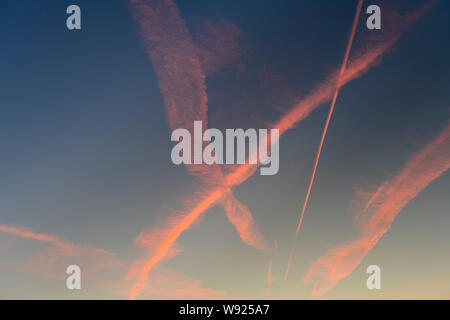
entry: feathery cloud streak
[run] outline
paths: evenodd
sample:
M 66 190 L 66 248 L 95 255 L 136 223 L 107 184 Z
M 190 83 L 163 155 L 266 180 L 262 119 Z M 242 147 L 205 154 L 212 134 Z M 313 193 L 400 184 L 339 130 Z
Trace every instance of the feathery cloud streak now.
M 203 130 L 207 129 L 207 99 L 204 70 L 210 73 L 216 72 L 225 64 L 237 56 L 239 52 L 236 39 L 239 35 L 239 29 L 228 23 L 218 25 L 206 24 L 207 33 L 199 33 L 197 37 L 198 41 L 202 46 L 196 46 L 176 5 L 171 1 L 156 1 L 130 0 L 133 15 L 139 23 L 141 37 L 155 70 L 171 129 L 184 128 L 188 130 L 193 134 L 193 124 L 195 120 L 202 120 Z M 260 233 L 250 212 L 235 199 L 230 189 L 228 193 L 228 199 L 223 204 L 227 216 L 238 232 L 242 240 L 247 244 L 259 249 L 266 248 L 265 240 Z M 188 172 L 210 187 L 225 185 L 224 177 L 221 167 L 217 165 L 186 165 Z M 213 56 L 218 52 L 222 53 L 216 60 Z M 200 63 L 199 54 L 204 60 Z
M 331 248 L 327 254 L 314 262 L 304 278 L 304 282 L 315 282 L 314 288 L 311 294 L 312 297 L 321 297 L 336 285 L 338 281 L 348 276 L 359 264 L 365 256 L 377 243 L 382 236 L 387 232 L 398 213 L 413 199 L 432 182 L 448 170 L 450 166 L 450 121 L 440 134 L 422 150 L 413 155 L 400 172 L 391 179 L 382 184 L 368 201 L 363 211 L 359 215 L 368 217 L 366 222 L 361 225 L 361 237 L 349 243 Z

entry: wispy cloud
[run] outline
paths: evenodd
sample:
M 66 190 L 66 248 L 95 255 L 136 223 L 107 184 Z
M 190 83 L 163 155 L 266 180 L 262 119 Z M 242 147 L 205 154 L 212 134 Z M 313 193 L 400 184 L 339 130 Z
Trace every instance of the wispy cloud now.
M 314 262 L 304 278 L 304 282 L 314 282 L 314 288 L 311 294 L 312 297 L 321 297 L 336 285 L 338 281 L 348 276 L 360 263 L 365 256 L 377 243 L 382 236 L 387 232 L 398 213 L 413 199 L 432 182 L 448 170 L 450 166 L 450 121 L 438 136 L 420 151 L 414 154 L 396 176 L 380 185 L 369 200 L 360 215 L 367 218 L 361 225 L 361 236 L 357 239 L 348 243 L 331 248 L 327 254 Z
M 83 244 L 75 244 L 58 238 L 52 235 L 37 232 L 29 228 L 0 224 L 0 231 L 14 238 L 40 243 L 43 247 L 33 246 L 33 254 L 23 262 L 16 263 L 10 267 L 23 272 L 61 281 L 67 277 L 65 271 L 68 265 L 77 264 L 81 267 L 83 283 L 87 278 L 91 287 L 95 287 L 106 292 L 128 297 L 130 286 L 126 283 L 118 283 L 103 273 L 107 270 L 122 273 L 129 269 L 128 277 L 133 280 L 145 259 L 132 263 L 124 260 L 115 253 Z M 149 279 L 149 286 L 143 293 L 148 297 L 157 298 L 180 299 L 199 299 L 226 298 L 226 291 L 204 288 L 201 281 L 172 271 L 166 268 L 158 268 Z M 147 230 L 147 232 L 140 235 L 134 242 L 139 246 L 148 249 L 154 248 L 162 237 L 159 233 L 165 231 L 157 230 Z M 174 245 L 169 253 L 168 257 L 176 255 L 182 250 Z
M 175 4 L 171 1 L 162 2 L 139 0 L 130 0 L 133 14 L 139 24 L 142 40 L 155 69 L 171 129 L 184 128 L 192 133 L 194 120 L 202 120 L 203 130 L 207 129 L 207 98 L 205 82 L 205 72 L 212 73 L 217 72 L 222 66 L 238 56 L 239 52 L 236 40 L 239 36 L 239 30 L 234 26 L 228 23 L 220 25 L 207 24 L 207 33 L 198 34 L 197 39 L 199 45 L 195 46 L 192 38 Z M 223 199 L 222 203 L 228 218 L 235 227 L 244 242 L 262 250 L 265 246 L 265 241 L 258 229 L 250 211 L 233 196 L 231 189 L 227 187 L 221 167 L 217 165 L 186 165 L 188 172 L 210 187 L 220 186 L 223 190 L 214 197 L 214 202 Z M 144 286 L 144 284 L 137 284 L 133 291 Z M 169 236 L 178 233 L 174 227 Z M 183 223 L 188 228 L 192 223 Z M 135 297 L 137 293 L 132 293 L 130 297 Z M 162 249 L 166 242 L 162 241 Z M 159 257 L 162 251 L 157 251 Z
M 65 276 L 65 271 L 67 266 L 76 262 L 83 265 L 83 272 L 86 277 L 93 273 L 107 269 L 124 269 L 128 268 L 129 264 L 122 260 L 117 254 L 101 249 L 84 244 L 75 244 L 58 238 L 48 234 L 36 232 L 28 228 L 0 224 L 0 231 L 16 237 L 41 243 L 44 247 L 34 252 L 30 259 L 14 267 L 26 272 L 43 275 L 50 278 L 61 278 Z
M 160 1 L 130 0 L 132 11 L 139 25 L 141 37 L 158 77 L 158 81 L 171 129 L 184 128 L 193 133 L 193 125 L 195 120 L 201 120 L 203 130 L 207 130 L 207 97 L 205 81 L 205 72 L 211 73 L 216 72 L 224 65 L 239 55 L 239 48 L 237 41 L 241 31 L 235 26 L 226 22 L 219 24 L 206 23 L 206 31 L 196 33 L 197 45 L 195 45 L 187 27 L 176 6 L 172 1 L 158 2 Z M 248 239 L 249 232 L 254 232 L 250 236 L 254 239 L 264 240 L 262 236 L 258 231 L 251 213 L 235 199 L 230 189 L 227 196 L 229 200 L 224 202 L 226 214 L 243 239 Z M 216 165 L 186 165 L 187 171 L 208 186 L 225 186 L 224 175 L 220 166 Z M 264 246 L 263 242 L 246 242 L 260 248 Z

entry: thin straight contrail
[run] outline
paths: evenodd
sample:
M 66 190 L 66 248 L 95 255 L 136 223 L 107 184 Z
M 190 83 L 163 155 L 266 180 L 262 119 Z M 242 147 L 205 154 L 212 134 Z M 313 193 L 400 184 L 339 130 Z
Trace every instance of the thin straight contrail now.
M 321 139 L 316 156 L 315 162 L 307 193 L 302 210 L 299 222 L 297 229 L 297 236 L 300 230 L 307 205 L 315 177 L 318 165 L 319 160 L 323 146 L 324 141 L 329 125 L 334 109 L 341 85 L 343 75 L 344 75 L 356 31 L 361 11 L 363 0 L 359 0 L 355 16 L 353 23 L 351 32 L 344 58 L 339 74 L 335 91 L 332 100 L 330 108 Z
M 302 223 L 304 215 L 307 205 L 316 173 L 320 156 L 323 146 L 324 141 L 329 125 L 334 109 L 341 85 L 342 79 L 345 73 L 346 68 L 354 39 L 362 7 L 363 0 L 359 0 L 354 18 L 350 35 L 344 58 L 342 64 L 340 71 L 338 75 L 336 86 L 333 96 L 330 108 L 317 152 L 314 166 L 305 200 L 303 206 L 298 225 L 295 239 L 296 240 L 298 236 Z M 294 249 L 295 251 L 295 241 L 294 242 L 293 248 L 290 254 L 287 268 L 285 272 L 284 279 L 287 279 L 292 260 Z
M 103 260 L 108 259 L 104 264 L 109 262 L 122 267 L 127 266 L 125 262 L 120 260 L 117 255 L 118 254 L 101 249 L 84 244 L 78 244 L 65 241 L 51 235 L 37 232 L 29 228 L 17 226 L 13 226 L 2 224 L 0 224 L 0 232 L 7 233 L 19 237 L 36 241 L 50 245 L 60 249 L 61 256 L 70 257 L 74 256 L 79 257 L 83 255 L 90 255 L 90 257 L 101 257 Z

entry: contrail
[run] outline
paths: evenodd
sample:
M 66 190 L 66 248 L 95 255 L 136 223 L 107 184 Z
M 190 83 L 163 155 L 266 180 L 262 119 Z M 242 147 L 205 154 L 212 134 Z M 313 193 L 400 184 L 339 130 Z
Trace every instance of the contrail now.
M 147 262 L 139 274 L 138 281 L 133 288 L 129 297 L 131 299 L 135 299 L 139 294 L 139 292 L 145 288 L 147 276 L 153 267 L 167 254 L 168 250 L 175 242 L 181 233 L 190 227 L 203 212 L 222 200 L 223 196 L 228 194 L 230 188 L 238 185 L 253 175 L 257 168 L 257 165 L 244 164 L 238 166 L 224 177 L 225 181 L 225 186 L 218 186 L 210 189 L 194 209 L 186 213 L 179 223 L 173 227 L 172 231 L 167 236 L 151 258 Z M 350 62 L 348 67 L 341 78 L 341 87 L 366 73 L 369 69 L 378 63 L 387 50 L 393 46 L 401 35 L 411 23 L 415 22 L 429 7 L 429 5 L 421 10 L 414 13 L 404 19 L 398 19 L 402 24 L 397 26 L 392 33 L 383 43 L 379 43 L 368 47 L 363 50 Z M 298 103 L 290 110 L 275 124 L 271 127 L 279 129 L 280 136 L 290 129 L 295 128 L 301 121 L 307 117 L 319 106 L 332 99 L 336 86 L 338 74 L 333 74 L 324 82 L 315 88 L 312 93 L 307 96 Z
M 26 271 L 53 277 L 55 274 L 60 275 L 61 271 L 60 267 L 65 265 L 65 263 L 73 262 L 73 258 L 82 263 L 83 267 L 84 276 L 101 269 L 123 269 L 133 267 L 129 262 L 121 259 L 117 254 L 87 245 L 68 242 L 49 234 L 41 233 L 35 231 L 30 228 L 0 224 L 0 232 L 6 233 L 16 237 L 36 241 L 58 249 L 59 250 L 46 250 L 43 255 L 37 254 L 39 251 L 33 250 L 34 257 L 23 265 L 19 265 L 21 271 Z M 151 289 L 155 295 L 162 295 L 172 299 L 192 298 L 197 299 L 223 298 L 225 292 L 201 287 L 202 283 L 198 280 L 187 277 L 167 269 L 160 269 L 153 279 Z M 114 292 L 128 296 L 129 292 L 115 288 Z M 57 264 L 56 258 L 65 259 L 63 263 Z M 166 285 L 161 282 L 167 279 L 173 280 Z M 143 247 L 148 239 L 141 239 Z
M 59 249 L 57 252 L 61 252 L 63 257 L 79 257 L 83 255 L 88 255 L 92 258 L 93 256 L 100 258 L 101 262 L 94 267 L 98 269 L 104 265 L 111 265 L 123 267 L 128 266 L 125 262 L 120 260 L 117 254 L 101 249 L 83 244 L 77 244 L 65 241 L 48 234 L 40 233 L 34 231 L 28 228 L 0 224 L 0 232 L 6 233 L 23 238 L 32 240 L 47 244 Z
M 4 232 L 7 233 L 24 238 L 26 238 L 53 245 L 67 250 L 67 252 L 77 252 L 83 248 L 88 248 L 98 252 L 104 253 L 113 254 L 104 250 L 88 246 L 84 246 L 77 244 L 75 244 L 61 240 L 53 236 L 46 234 L 42 233 L 38 233 L 28 228 L 11 226 L 0 224 L 0 232 Z
M 266 282 L 268 286 L 266 290 L 265 289 L 265 293 L 269 293 L 272 287 L 272 284 L 275 280 L 272 275 L 272 261 L 270 261 L 268 266 L 268 270 L 266 276 Z
M 257 229 L 250 212 L 244 205 L 235 199 L 235 197 L 229 196 L 223 201 L 225 202 L 224 207 L 225 211 L 230 222 L 234 225 L 238 232 L 243 242 L 262 251 L 268 250 L 267 249 L 264 238 Z
M 312 174 L 310 180 L 306 196 L 301 213 L 298 225 L 294 242 L 293 248 L 290 254 L 287 268 L 285 272 L 284 279 L 286 280 L 288 275 L 293 256 L 293 253 L 295 249 L 295 242 L 298 236 L 300 230 L 311 191 L 312 187 L 315 177 L 324 141 L 334 109 L 335 105 L 339 92 L 341 86 L 342 78 L 345 72 L 349 57 L 356 31 L 361 11 L 363 2 L 363 0 L 359 0 L 353 22 L 349 39 L 342 64 L 339 73 L 336 86 L 329 111 L 319 145 L 316 156 Z
M 368 206 L 361 213 L 369 216 L 368 221 L 361 226 L 362 231 L 361 237 L 348 243 L 331 248 L 326 255 L 316 260 L 312 265 L 304 278 L 304 282 L 315 282 L 314 288 L 311 294 L 312 298 L 322 296 L 331 289 L 342 279 L 351 274 L 370 250 L 376 245 L 379 240 L 389 229 L 396 217 L 406 205 L 431 183 L 447 171 L 450 167 L 450 120 L 438 136 L 420 151 L 414 154 L 396 176 L 381 185 L 368 202 Z
M 139 273 L 138 282 L 133 287 L 130 294 L 129 299 L 136 299 L 140 291 L 144 289 L 148 274 L 155 265 L 167 254 L 169 249 L 184 230 L 188 229 L 203 212 L 208 209 L 225 194 L 224 193 L 223 189 L 217 189 L 212 192 L 203 200 L 187 215 L 172 229 L 164 240 L 164 242 L 159 246 L 154 254 L 147 262 Z
M 359 0 L 351 31 L 351 32 L 344 58 L 339 74 L 335 91 L 332 100 L 330 108 L 317 152 L 314 166 L 307 193 L 302 210 L 296 234 L 298 234 L 300 230 L 312 187 L 316 173 L 324 141 L 328 128 L 334 109 L 341 85 L 343 75 L 344 75 L 350 53 L 355 35 L 361 11 L 363 0 Z
M 130 0 L 133 15 L 138 22 L 142 40 L 158 78 L 158 83 L 163 98 L 170 129 L 184 128 L 193 133 L 193 125 L 195 120 L 202 120 L 203 130 L 207 129 L 208 122 L 207 115 L 207 97 L 205 81 L 206 76 L 198 56 L 199 50 L 195 46 L 189 31 L 174 1 Z M 243 241 L 247 244 L 262 250 L 266 249 L 265 239 L 260 233 L 250 211 L 234 197 L 231 191 L 227 195 L 230 200 L 224 200 L 222 204 L 229 220 L 234 226 Z M 187 172 L 211 188 L 225 185 L 222 169 L 219 165 L 186 165 Z M 216 50 L 220 50 L 222 54 L 219 65 L 236 56 L 236 48 L 231 48 L 231 55 L 226 59 L 224 55 L 227 50 L 221 46 L 233 44 L 232 40 L 238 32 L 237 28 L 231 28 L 231 34 L 226 34 L 225 41 L 216 38 L 222 34 L 210 24 L 209 29 L 214 35 Z M 211 72 L 220 67 L 214 63 L 211 53 L 208 58 L 209 64 L 215 65 L 205 68 Z M 212 42 L 206 38 L 202 42 Z M 205 55 L 205 50 L 201 52 Z
M 0 224 L 0 231 L 18 236 L 35 240 L 42 242 L 50 243 L 56 245 L 60 246 L 64 246 L 66 243 L 63 242 L 50 235 L 45 234 L 41 233 L 37 233 L 28 228 L 16 227 L 5 225 Z

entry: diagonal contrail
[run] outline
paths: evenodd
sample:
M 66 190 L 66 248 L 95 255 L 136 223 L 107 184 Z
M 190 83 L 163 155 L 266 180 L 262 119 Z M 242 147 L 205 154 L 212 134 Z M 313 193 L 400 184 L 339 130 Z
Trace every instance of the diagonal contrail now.
M 130 0 L 132 12 L 139 25 L 141 40 L 152 63 L 157 77 L 170 128 L 174 130 L 178 128 L 185 128 L 193 134 L 193 124 L 196 119 L 202 121 L 202 129 L 206 130 L 208 125 L 207 110 L 208 111 L 206 86 L 205 81 L 206 75 L 198 55 L 198 51 L 191 35 L 174 1 Z M 267 249 L 264 237 L 260 233 L 251 213 L 247 208 L 236 199 L 230 191 L 222 203 L 228 219 L 234 226 L 244 243 L 261 250 Z M 196 178 L 209 188 L 225 184 L 222 168 L 218 165 L 191 164 L 186 166 L 188 173 Z M 211 62 L 211 58 L 207 59 Z
M 296 239 L 297 239 L 302 223 L 305 211 L 306 211 L 307 205 L 316 173 L 324 141 L 334 109 L 341 85 L 343 75 L 344 75 L 348 61 L 355 35 L 362 7 L 363 0 L 359 0 L 354 18 L 350 35 L 345 54 L 340 71 L 338 77 L 335 91 L 334 92 L 331 104 L 319 145 L 316 156 L 313 171 L 310 180 L 306 196 L 301 213 L 296 233 Z M 293 256 L 293 252 L 295 248 L 295 241 L 294 246 L 289 257 L 288 265 L 285 274 L 284 278 L 287 278 Z
M 225 186 L 219 186 L 209 189 L 204 196 L 196 205 L 193 209 L 185 213 L 182 219 L 176 224 L 173 227 L 151 258 L 146 262 L 145 267 L 140 270 L 137 282 L 133 288 L 129 297 L 131 299 L 136 298 L 145 287 L 148 274 L 156 264 L 158 264 L 165 256 L 170 248 L 184 231 L 190 228 L 200 215 L 223 199 L 229 192 L 230 188 L 238 185 L 249 178 L 257 169 L 256 165 L 243 164 L 236 167 L 236 169 L 225 176 Z M 355 79 L 360 77 L 379 62 L 381 58 L 397 41 L 406 29 L 428 10 L 431 6 L 426 6 L 419 10 L 398 21 L 400 22 L 388 37 L 384 39 L 384 42 L 371 45 L 360 52 L 355 56 L 342 76 L 340 85 L 342 86 Z M 290 129 L 294 128 L 303 120 L 307 117 L 318 107 L 332 98 L 336 87 L 336 80 L 339 74 L 333 74 L 327 80 L 316 87 L 312 92 L 284 114 L 278 122 L 271 127 L 279 129 L 280 136 Z
M 334 109 L 341 85 L 343 75 L 344 75 L 356 31 L 361 11 L 363 0 L 359 0 L 356 12 L 354 19 L 350 36 L 349 40 L 342 65 L 339 74 L 335 91 L 332 100 L 330 108 L 317 152 L 314 166 L 307 193 L 302 210 L 299 222 L 297 229 L 297 235 L 299 233 L 309 198 L 311 190 L 315 177 L 318 165 L 319 160 L 323 146 L 324 141 Z

